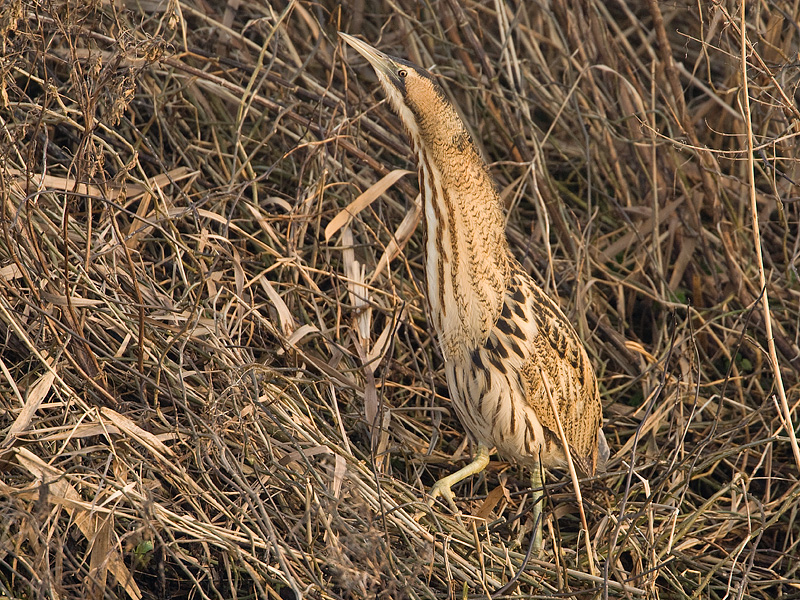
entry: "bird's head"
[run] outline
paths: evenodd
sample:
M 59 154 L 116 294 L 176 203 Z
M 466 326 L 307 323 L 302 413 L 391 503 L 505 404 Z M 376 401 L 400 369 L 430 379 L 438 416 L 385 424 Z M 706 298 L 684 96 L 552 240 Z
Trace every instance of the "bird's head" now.
M 387 55 L 354 37 L 340 32 L 340 37 L 365 58 L 373 67 L 393 109 L 398 113 L 413 140 L 418 144 L 422 138 L 428 141 L 438 136 L 439 131 L 452 133 L 455 126 L 457 131 L 464 127 L 455 110 L 429 72 L 408 61 Z

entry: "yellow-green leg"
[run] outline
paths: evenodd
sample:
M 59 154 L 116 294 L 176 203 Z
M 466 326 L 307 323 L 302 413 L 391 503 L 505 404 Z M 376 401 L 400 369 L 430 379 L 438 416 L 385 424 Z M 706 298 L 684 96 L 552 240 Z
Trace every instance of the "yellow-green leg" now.
M 489 462 L 489 451 L 487 446 L 483 443 L 479 443 L 473 461 L 454 473 L 437 481 L 433 486 L 431 490 L 428 505 L 432 506 L 438 496 L 442 496 L 448 503 L 454 513 L 459 512 L 455 504 L 451 487 L 457 483 L 470 476 L 478 473 L 485 469 Z
M 542 470 L 539 463 L 533 465 L 532 469 L 531 480 L 532 489 L 531 498 L 533 503 L 532 516 L 534 523 L 532 549 L 534 554 L 538 556 L 541 552 L 543 537 L 543 514 L 542 510 L 544 501 L 544 496 Z

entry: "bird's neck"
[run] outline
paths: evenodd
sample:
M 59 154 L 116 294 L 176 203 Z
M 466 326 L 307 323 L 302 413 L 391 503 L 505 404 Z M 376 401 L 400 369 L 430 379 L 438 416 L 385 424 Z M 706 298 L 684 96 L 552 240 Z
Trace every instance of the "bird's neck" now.
M 485 165 L 471 141 L 461 122 L 455 135 L 452 128 L 443 135 L 429 135 L 413 141 L 418 155 L 420 187 L 423 196 L 427 238 L 426 245 L 426 274 L 429 304 L 445 360 L 464 359 L 471 350 L 485 342 L 500 313 L 510 271 L 510 257 L 501 203 Z

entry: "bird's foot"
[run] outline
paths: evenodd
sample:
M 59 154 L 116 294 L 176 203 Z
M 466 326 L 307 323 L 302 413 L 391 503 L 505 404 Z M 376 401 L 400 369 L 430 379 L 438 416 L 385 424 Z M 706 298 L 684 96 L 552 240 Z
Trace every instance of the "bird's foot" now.
M 453 494 L 451 490 L 452 486 L 470 476 L 480 472 L 485 468 L 489 461 L 489 454 L 488 449 L 485 444 L 479 442 L 476 454 L 473 461 L 456 472 L 437 481 L 432 488 L 427 503 L 428 507 L 432 508 L 437 498 L 442 497 L 447 503 L 460 522 L 461 522 L 461 514 L 455 503 Z M 418 521 L 423 513 L 417 513 L 414 518 Z
M 446 501 L 452 511 L 460 521 L 461 514 L 454 500 L 454 496 L 451 488 L 454 482 L 448 480 L 452 478 L 452 474 L 451 476 L 443 478 L 436 482 L 432 487 L 426 502 L 428 509 L 433 508 L 437 498 L 441 497 Z M 419 522 L 421 518 L 431 511 L 425 511 L 419 510 L 413 517 L 415 521 Z
M 454 496 L 451 489 L 452 483 L 448 480 L 452 477 L 450 476 L 441 479 L 435 483 L 431 489 L 427 503 L 429 507 L 433 506 L 437 498 L 441 496 L 447 503 L 455 515 L 460 512 L 457 507 L 454 500 Z

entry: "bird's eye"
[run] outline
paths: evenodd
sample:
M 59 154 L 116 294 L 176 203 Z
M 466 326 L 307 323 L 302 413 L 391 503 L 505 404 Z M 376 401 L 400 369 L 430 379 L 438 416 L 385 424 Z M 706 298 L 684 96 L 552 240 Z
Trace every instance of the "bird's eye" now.
M 397 74 L 400 78 L 404 78 L 407 77 L 408 73 L 407 70 L 403 69 L 402 69 L 398 71 Z

